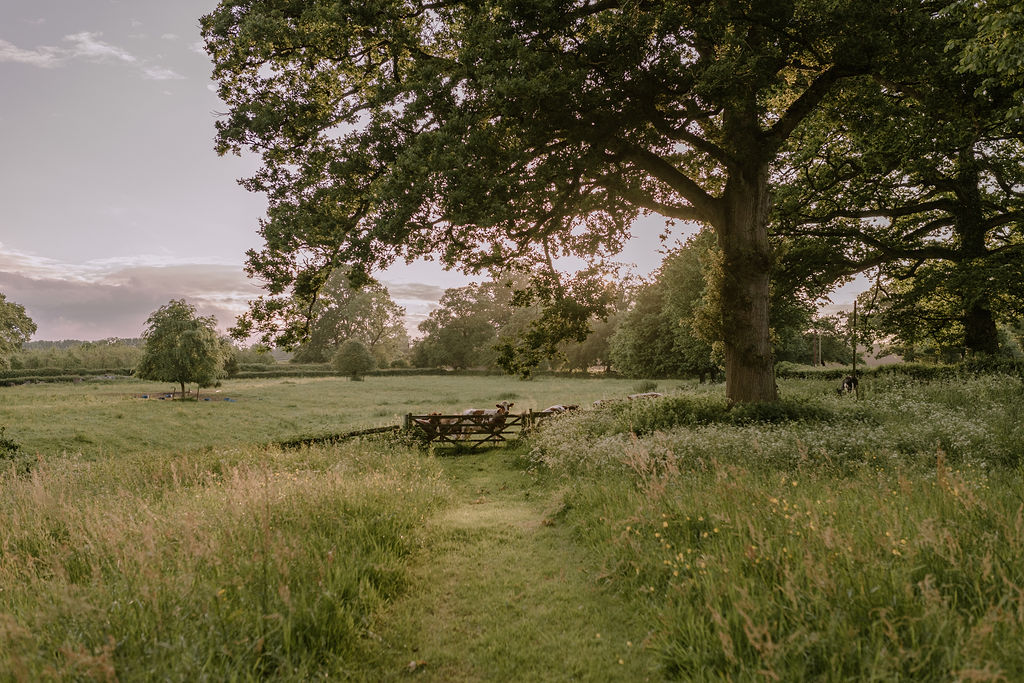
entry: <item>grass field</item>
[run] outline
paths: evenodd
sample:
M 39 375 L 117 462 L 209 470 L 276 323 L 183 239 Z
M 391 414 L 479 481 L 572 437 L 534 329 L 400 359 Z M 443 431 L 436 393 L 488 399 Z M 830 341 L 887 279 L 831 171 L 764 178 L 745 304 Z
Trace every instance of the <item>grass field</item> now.
M 155 397 L 174 388 L 146 382 L 87 382 L 73 385 L 41 384 L 7 387 L 0 390 L 0 425 L 29 452 L 48 456 L 64 454 L 92 457 L 140 452 L 171 453 L 217 446 L 260 444 L 308 435 L 339 433 L 363 428 L 401 424 L 406 413 L 457 412 L 469 407 L 490 408 L 499 400 L 514 401 L 514 411 L 541 410 L 555 403 L 591 404 L 596 399 L 621 397 L 633 392 L 634 381 L 610 379 L 575 380 L 542 378 L 527 382 L 507 377 L 415 377 L 372 377 L 357 383 L 344 378 L 311 378 L 227 381 L 218 389 L 202 390 L 199 403 L 134 398 L 141 393 Z M 676 387 L 683 382 L 667 382 L 665 387 Z
M 354 440 L 333 446 L 286 450 L 264 445 L 275 440 L 395 423 L 407 412 L 448 411 L 513 399 L 516 410 L 621 397 L 637 388 L 630 380 L 599 380 L 418 377 L 227 382 L 215 396 L 236 399 L 194 403 L 131 399 L 153 387 L 135 383 L 13 387 L 0 390 L 0 425 L 22 446 L 29 473 L 12 460 L 0 479 L 0 680 L 592 680 L 1024 680 L 1024 400 L 1020 379 L 992 377 L 925 383 L 889 378 L 864 383 L 862 401 L 835 396 L 830 382 L 780 381 L 785 401 L 775 409 L 728 410 L 719 387 L 662 381 L 669 397 L 562 416 L 517 447 L 442 458 L 397 438 Z

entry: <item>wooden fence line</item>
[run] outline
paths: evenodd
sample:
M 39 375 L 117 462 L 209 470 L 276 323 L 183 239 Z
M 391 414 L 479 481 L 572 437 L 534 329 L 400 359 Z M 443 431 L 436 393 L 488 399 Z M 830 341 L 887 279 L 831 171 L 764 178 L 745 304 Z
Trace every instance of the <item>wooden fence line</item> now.
M 276 443 L 283 448 L 299 448 L 303 446 L 308 446 L 316 444 L 330 444 L 347 439 L 356 437 L 400 431 L 403 428 L 399 425 L 388 426 L 357 430 L 339 434 L 329 434 L 316 436 L 300 437 Z
M 500 416 L 493 415 L 439 414 L 420 415 L 406 414 L 404 424 L 362 429 L 343 433 L 293 438 L 275 443 L 284 448 L 297 448 L 319 444 L 332 444 L 349 438 L 402 431 L 417 431 L 426 436 L 428 441 L 459 447 L 479 448 L 488 444 L 495 445 L 508 442 L 508 437 L 515 437 L 535 427 L 545 418 L 550 417 L 550 413 L 539 413 L 532 410 L 523 413 Z

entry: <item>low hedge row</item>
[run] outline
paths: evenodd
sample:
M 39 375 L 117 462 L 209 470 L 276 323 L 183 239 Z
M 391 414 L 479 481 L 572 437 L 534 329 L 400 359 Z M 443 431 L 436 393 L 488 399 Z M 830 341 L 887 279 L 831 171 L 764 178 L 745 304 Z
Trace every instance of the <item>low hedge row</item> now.
M 80 375 L 48 375 L 46 376 L 29 376 L 0 379 L 0 387 L 6 387 L 34 383 L 71 383 L 85 379 Z
M 29 368 L 0 370 L 0 380 L 10 379 L 56 377 L 65 376 L 90 376 L 113 375 L 131 375 L 135 372 L 133 368 L 111 368 L 99 369 L 47 367 L 43 368 Z
M 918 363 L 902 363 L 872 367 L 858 367 L 857 372 L 860 377 L 886 377 L 899 376 L 922 380 L 937 380 L 953 378 L 965 375 L 992 374 L 1004 374 L 1024 376 L 1024 362 L 1014 359 L 996 357 L 969 359 L 957 364 L 945 365 Z M 779 363 L 776 367 L 777 378 L 800 379 L 817 379 L 838 381 L 852 373 L 850 368 L 815 368 L 787 363 Z

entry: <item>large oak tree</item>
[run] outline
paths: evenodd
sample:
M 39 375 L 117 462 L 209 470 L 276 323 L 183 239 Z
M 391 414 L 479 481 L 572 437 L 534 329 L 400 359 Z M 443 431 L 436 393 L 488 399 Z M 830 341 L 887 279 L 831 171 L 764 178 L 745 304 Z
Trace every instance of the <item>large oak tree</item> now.
M 869 71 L 873 53 L 886 50 L 904 11 L 892 0 L 689 0 L 674 2 L 619 0 L 483 0 L 225 0 L 201 22 L 221 95 L 230 110 L 218 124 L 218 151 L 255 150 L 263 166 L 245 185 L 269 196 L 268 220 L 260 227 L 266 247 L 249 255 L 249 272 L 266 280 L 272 294 L 318 280 L 307 274 L 352 262 L 370 270 L 402 257 L 436 254 L 445 264 L 473 269 L 530 265 L 562 253 L 600 255 L 616 251 L 637 214 L 650 212 L 713 226 L 723 255 L 721 298 L 728 396 L 735 401 L 774 400 L 776 395 L 769 338 L 769 278 L 773 260 L 767 236 L 772 166 L 784 144 L 827 94 L 848 77 Z

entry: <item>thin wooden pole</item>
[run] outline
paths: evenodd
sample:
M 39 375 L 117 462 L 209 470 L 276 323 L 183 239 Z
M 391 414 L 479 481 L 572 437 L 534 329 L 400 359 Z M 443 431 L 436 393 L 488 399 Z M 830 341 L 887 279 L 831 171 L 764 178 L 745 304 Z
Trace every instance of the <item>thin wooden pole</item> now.
M 859 382 L 857 376 L 857 302 L 855 298 L 853 312 L 852 334 L 853 358 L 853 372 L 855 395 L 856 399 L 859 400 Z

